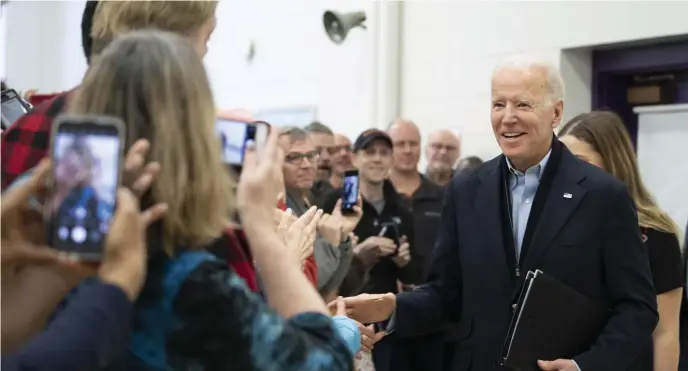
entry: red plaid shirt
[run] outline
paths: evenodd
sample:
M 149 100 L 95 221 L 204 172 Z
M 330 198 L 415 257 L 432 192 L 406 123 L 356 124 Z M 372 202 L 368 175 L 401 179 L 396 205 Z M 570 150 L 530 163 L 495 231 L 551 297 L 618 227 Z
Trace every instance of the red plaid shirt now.
M 1 153 L 1 172 L 2 190 L 6 189 L 19 176 L 36 166 L 43 158 L 48 156 L 50 138 L 53 119 L 65 111 L 72 90 L 58 95 L 35 106 L 33 110 L 19 119 L 9 128 L 2 132 L 0 141 Z M 252 291 L 257 291 L 258 288 L 253 260 L 248 243 L 242 231 L 229 228 L 225 231 L 228 238 L 228 248 L 225 254 L 215 253 L 225 259 L 230 267 L 243 279 Z
M 38 164 L 48 153 L 52 122 L 54 118 L 63 112 L 70 92 L 65 92 L 36 106 L 30 112 L 20 118 L 6 130 L 2 132 L 0 143 L 1 153 L 1 172 L 2 190 L 6 189 L 15 179 Z

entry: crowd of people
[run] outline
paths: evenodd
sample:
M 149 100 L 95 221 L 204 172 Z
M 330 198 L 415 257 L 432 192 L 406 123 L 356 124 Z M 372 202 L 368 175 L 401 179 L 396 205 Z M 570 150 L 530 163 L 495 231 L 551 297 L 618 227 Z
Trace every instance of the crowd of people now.
M 208 41 L 215 29 L 217 1 L 87 1 L 82 22 L 82 42 L 89 67 L 79 86 L 39 103 L 2 133 L 2 367 L 8 370 L 229 370 L 504 371 L 502 351 L 512 318 L 514 304 L 528 271 L 539 269 L 611 310 L 605 328 L 583 353 L 532 361 L 542 371 L 674 371 L 688 366 L 681 358 L 682 308 L 686 278 L 680 243 L 681 229 L 657 204 L 641 180 L 631 139 L 622 120 L 613 112 L 597 111 L 577 115 L 559 128 L 564 112 L 564 83 L 556 67 L 542 60 L 509 61 L 496 68 L 492 78 L 491 124 L 502 154 L 488 161 L 460 155 L 461 137 L 442 129 L 426 137 L 427 170 L 417 168 L 423 147 L 421 130 L 412 120 L 395 119 L 384 129 L 366 129 L 353 140 L 316 121 L 304 127 L 273 127 L 262 147 L 248 145 L 239 174 L 224 162 L 216 125 L 217 118 L 252 123 L 249 112 L 217 109 L 203 63 Z M 49 157 L 54 119 L 61 115 L 108 115 L 124 121 L 125 155 L 115 209 L 104 242 L 103 262 L 95 266 L 54 248 L 44 226 L 43 203 L 54 204 L 45 194 L 56 194 L 45 179 L 60 173 L 65 182 L 81 182 L 89 176 L 80 163 L 53 163 Z M 352 211 L 342 210 L 342 192 L 358 188 Z M 348 171 L 357 170 L 355 184 L 344 180 Z M 73 142 L 66 152 L 84 150 Z

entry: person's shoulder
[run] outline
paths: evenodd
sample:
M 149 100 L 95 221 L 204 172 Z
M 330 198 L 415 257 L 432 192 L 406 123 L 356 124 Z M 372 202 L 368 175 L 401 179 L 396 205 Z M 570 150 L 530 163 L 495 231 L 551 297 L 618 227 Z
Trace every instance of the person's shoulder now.
M 649 247 L 658 245 L 665 246 L 674 246 L 680 250 L 680 245 L 678 237 L 675 233 L 660 230 L 653 228 L 647 227 L 649 228 L 642 228 L 642 236 L 644 241 Z
M 488 177 L 499 176 L 499 161 L 503 161 L 503 156 L 500 155 L 474 168 L 457 171 L 454 175 L 451 180 L 446 186 L 448 188 L 452 188 L 456 189 L 461 188 L 474 184 L 479 181 L 479 179 Z
M 628 193 L 627 186 L 619 179 L 607 171 L 580 159 L 574 158 L 581 173 L 585 178 L 583 184 L 587 190 L 587 191 L 600 192 L 610 196 L 621 193 Z
M 429 195 L 430 195 L 441 198 L 444 193 L 445 186 L 442 186 L 435 183 L 429 180 L 428 178 L 421 174 L 422 181 L 422 185 L 425 189 L 425 192 Z

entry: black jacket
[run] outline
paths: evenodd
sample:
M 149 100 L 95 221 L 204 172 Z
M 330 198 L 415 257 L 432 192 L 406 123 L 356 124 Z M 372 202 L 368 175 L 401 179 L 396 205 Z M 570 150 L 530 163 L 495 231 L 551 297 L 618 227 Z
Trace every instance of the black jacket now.
M 605 171 L 577 159 L 555 138 L 550 159 L 545 168 L 542 180 L 550 182 L 545 188 L 541 182 L 537 191 L 525 235 L 531 233 L 526 254 L 521 265 L 521 272 L 539 269 L 591 298 L 607 305 L 613 312 L 604 330 L 586 352 L 573 357 L 583 371 L 625 370 L 651 342 L 651 335 L 658 321 L 656 298 L 650 272 L 647 251 L 641 239 L 634 204 L 624 184 Z M 397 296 L 395 326 L 397 335 L 413 336 L 440 325 L 444 319 L 456 321 L 460 319 L 463 329 L 454 357 L 453 371 L 481 370 L 490 371 L 499 369 L 504 342 L 512 316 L 512 305 L 526 274 L 517 275 L 514 266 L 515 254 L 509 249 L 501 227 L 504 197 L 502 167 L 506 159 L 501 155 L 472 172 L 459 174 L 451 182 L 444 201 L 438 242 L 428 284 Z
M 412 214 L 414 226 L 414 238 L 412 242 L 416 251 L 422 258 L 424 264 L 422 268 L 422 279 L 424 281 L 428 274 L 436 240 L 440 218 L 444 188 L 428 180 L 425 176 L 421 175 L 421 182 L 420 186 L 411 197 L 400 195 L 403 204 L 409 211 Z
M 400 195 L 396 191 L 391 182 L 385 181 L 383 190 L 385 202 L 382 212 L 378 213 L 374 206 L 363 199 L 363 215 L 354 232 L 359 237 L 359 243 L 372 236 L 378 236 L 384 223 L 395 222 L 399 225 L 399 234 L 407 236 L 410 246 L 411 260 L 405 267 L 400 268 L 392 261 L 391 257 L 382 257 L 368 273 L 368 277 L 359 290 L 351 289 L 350 280 L 361 281 L 360 270 L 356 272 L 356 276 L 348 275 L 342 287 L 348 287 L 348 290 L 340 290 L 341 295 L 354 295 L 358 293 L 378 293 L 397 292 L 397 279 L 407 284 L 420 284 L 423 280 L 423 274 L 422 269 L 424 265 L 423 257 L 413 243 L 415 241 L 413 216 L 405 207 Z M 334 206 L 341 195 L 341 191 L 330 192 L 322 207 L 327 212 L 331 212 Z M 344 292 L 346 291 L 359 291 L 357 292 Z M 354 269 L 349 271 L 354 274 Z

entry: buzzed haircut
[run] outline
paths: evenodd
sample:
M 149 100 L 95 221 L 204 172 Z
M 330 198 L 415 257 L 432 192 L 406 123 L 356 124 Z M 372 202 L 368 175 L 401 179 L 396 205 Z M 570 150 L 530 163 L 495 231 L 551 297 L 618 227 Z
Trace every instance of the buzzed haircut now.
M 293 126 L 280 128 L 279 133 L 279 137 L 288 136 L 291 143 L 297 142 L 298 141 L 302 141 L 310 139 L 309 132 L 302 128 Z
M 334 136 L 334 132 L 327 126 L 318 121 L 313 121 L 304 128 L 305 131 L 309 133 L 317 133 L 324 134 L 332 136 Z

